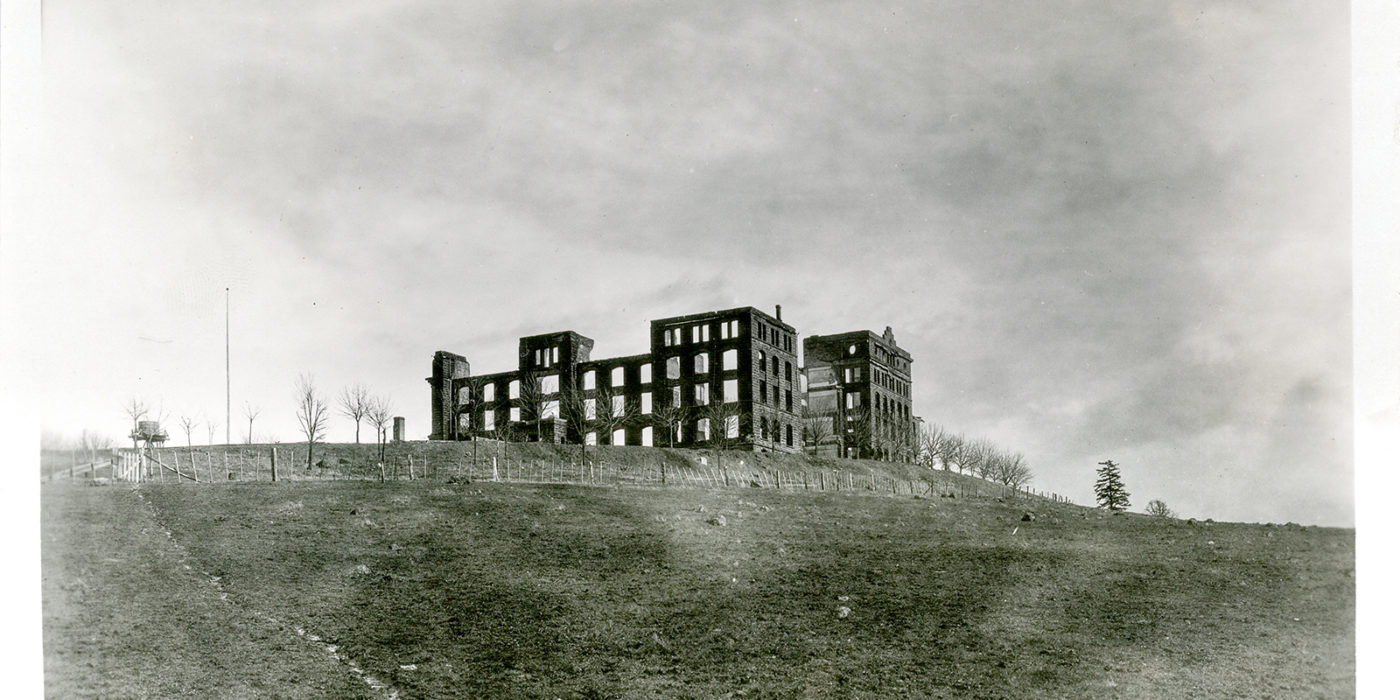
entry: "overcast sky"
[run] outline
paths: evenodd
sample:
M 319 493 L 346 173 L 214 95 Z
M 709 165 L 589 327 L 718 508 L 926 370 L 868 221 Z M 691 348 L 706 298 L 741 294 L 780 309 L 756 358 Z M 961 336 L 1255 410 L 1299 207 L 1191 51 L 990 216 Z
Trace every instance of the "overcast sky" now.
M 391 398 L 415 439 L 427 436 L 432 351 L 460 352 L 482 373 L 513 368 L 517 336 L 571 328 L 596 339 L 595 358 L 646 352 L 649 318 L 737 306 L 782 307 L 802 335 L 891 326 L 913 358 L 915 412 L 929 421 L 1024 452 L 1041 487 L 1090 504 L 1097 461 L 1118 461 L 1136 509 L 1159 497 L 1188 517 L 1352 524 L 1348 18 L 1344 4 L 1308 2 L 1081 3 L 1077 2 L 622 3 L 340 2 L 45 2 L 43 18 L 44 163 L 15 245 L 33 263 L 11 273 L 30 298 L 18 320 L 35 334 L 25 359 L 46 429 L 126 434 L 121 405 L 136 395 L 168 412 L 224 422 L 224 288 L 231 288 L 233 434 L 244 437 L 243 404 L 261 406 L 255 438 L 296 441 L 292 382 L 309 372 L 329 397 L 354 381 Z M 353 440 L 353 424 L 337 417 L 330 439 Z

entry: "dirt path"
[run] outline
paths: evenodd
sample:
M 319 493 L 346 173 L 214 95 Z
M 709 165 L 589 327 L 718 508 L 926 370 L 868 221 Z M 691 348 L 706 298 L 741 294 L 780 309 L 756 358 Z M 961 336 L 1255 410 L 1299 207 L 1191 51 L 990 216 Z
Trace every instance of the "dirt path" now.
M 200 572 L 185 550 L 158 521 L 138 489 L 55 484 L 41 491 L 45 695 L 52 697 L 304 697 L 395 698 L 397 692 L 369 676 L 330 645 L 302 629 L 248 607 L 228 594 L 216 578 Z
M 219 576 L 212 575 L 207 571 L 199 570 L 198 574 L 217 592 L 220 600 L 240 607 L 251 615 L 284 630 L 290 629 L 342 665 L 369 688 L 388 700 L 398 700 L 399 692 L 366 672 L 347 655 L 339 651 L 338 646 L 325 641 L 318 635 L 267 613 L 254 609 L 247 604 L 233 599 L 225 589 Z M 159 513 L 140 491 L 139 486 L 132 489 L 140 499 L 144 508 L 179 557 L 182 568 L 186 571 L 194 571 L 188 550 L 179 543 L 169 529 L 160 522 Z

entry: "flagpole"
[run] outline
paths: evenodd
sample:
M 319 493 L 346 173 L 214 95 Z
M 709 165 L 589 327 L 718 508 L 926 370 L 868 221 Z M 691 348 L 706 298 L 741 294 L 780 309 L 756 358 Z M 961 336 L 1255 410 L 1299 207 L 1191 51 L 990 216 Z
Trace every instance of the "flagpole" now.
M 230 373 L 229 330 L 230 326 L 229 321 L 229 288 L 226 286 L 226 419 L 225 423 L 226 431 L 226 444 L 231 444 L 231 412 Z

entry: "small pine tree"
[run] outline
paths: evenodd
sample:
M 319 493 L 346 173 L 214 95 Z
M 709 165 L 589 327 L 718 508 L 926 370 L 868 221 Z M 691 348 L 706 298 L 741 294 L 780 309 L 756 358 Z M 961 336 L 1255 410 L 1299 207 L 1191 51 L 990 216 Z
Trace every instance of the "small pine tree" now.
M 1098 477 L 1094 487 L 1097 502 L 1099 506 L 1113 511 L 1126 510 L 1129 506 L 1129 495 L 1122 481 L 1117 465 L 1111 459 L 1098 463 L 1102 466 L 1097 470 Z

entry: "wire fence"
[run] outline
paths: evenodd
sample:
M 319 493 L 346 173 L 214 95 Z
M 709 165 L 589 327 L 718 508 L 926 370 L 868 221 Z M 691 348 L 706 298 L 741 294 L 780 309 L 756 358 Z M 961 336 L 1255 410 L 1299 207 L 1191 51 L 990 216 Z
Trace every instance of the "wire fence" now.
M 936 470 L 907 478 L 868 471 L 811 466 L 789 469 L 761 468 L 738 452 L 677 455 L 677 450 L 654 456 L 634 452 L 613 454 L 614 447 L 591 447 L 586 452 L 550 451 L 543 456 L 493 441 L 482 441 L 483 445 L 454 449 L 379 451 L 373 446 L 326 446 L 308 456 L 306 446 L 284 445 L 260 446 L 166 447 L 137 450 L 122 448 L 112 450 L 109 459 L 111 479 L 147 483 L 195 483 L 273 481 L 385 481 L 430 480 L 448 482 L 498 482 L 626 487 L 754 488 L 817 492 L 857 492 L 926 497 L 987 497 L 1030 496 L 1067 504 L 1073 501 L 1055 493 L 1026 488 L 1014 488 L 969 476 Z

